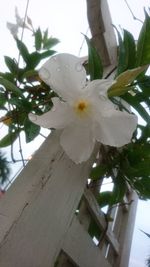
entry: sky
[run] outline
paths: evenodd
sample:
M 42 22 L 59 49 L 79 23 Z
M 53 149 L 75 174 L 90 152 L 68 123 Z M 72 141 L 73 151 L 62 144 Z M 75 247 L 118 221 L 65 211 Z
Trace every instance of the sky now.
M 61 42 L 57 47 L 57 51 L 70 53 L 82 56 L 86 55 L 87 51 L 85 43 L 83 45 L 83 35 L 80 33 L 86 33 L 88 29 L 88 26 L 86 14 L 86 0 L 44 0 L 40 1 L 34 0 L 30 0 L 28 11 L 28 15 L 32 20 L 33 24 L 36 29 L 39 25 L 44 31 L 48 26 L 50 35 L 59 38 Z M 140 201 L 138 207 L 132 247 L 129 267 L 145 267 L 145 260 L 150 253 L 150 239 L 145 236 L 139 229 L 143 230 L 150 233 L 150 218 L 149 214 L 150 202 L 146 202 Z M 17 55 L 17 50 L 13 39 L 6 27 L 6 21 L 15 22 L 14 12 L 15 10 L 15 6 L 17 6 L 21 17 L 24 16 L 26 4 L 26 0 L 6 0 L 1 2 L 0 17 L 0 34 L 1 38 L 0 47 L 0 63 L 1 69 L 0 71 L 5 70 L 3 58 L 4 55 L 12 56 Z M 108 0 L 111 12 L 113 22 L 116 26 L 120 26 L 134 33 L 135 39 L 137 39 L 142 24 L 138 21 L 134 20 L 124 0 Z M 143 7 L 146 6 L 146 7 L 150 6 L 150 1 L 146 0 L 128 0 L 131 8 L 135 16 L 143 20 L 144 16 Z M 42 136 L 27 146 L 23 140 L 24 154 L 24 158 L 28 158 L 33 152 L 33 146 L 36 151 L 43 140 Z M 30 48 L 31 39 L 28 32 L 25 31 L 24 39 Z M 6 132 L 6 129 L 0 125 L 0 137 Z M 19 150 L 18 145 L 16 142 L 15 156 L 20 157 L 18 150 Z M 15 173 L 20 164 L 16 164 L 13 173 Z M 43 133 L 46 135 L 48 131 Z

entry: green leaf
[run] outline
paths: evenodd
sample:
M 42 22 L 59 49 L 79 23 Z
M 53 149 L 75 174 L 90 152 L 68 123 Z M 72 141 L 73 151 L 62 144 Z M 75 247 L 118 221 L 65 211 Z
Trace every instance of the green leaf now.
M 6 56 L 4 57 L 5 61 L 5 62 L 7 66 L 10 71 L 10 72 L 15 73 L 17 73 L 18 69 L 18 66 L 14 59 L 9 58 L 11 57 Z
M 150 77 L 146 75 L 140 79 L 138 79 L 138 85 L 142 91 L 142 95 L 143 93 L 148 99 L 150 96 Z
M 126 51 L 125 46 L 120 33 L 116 27 L 114 25 L 114 27 L 116 30 L 118 37 L 119 46 L 118 48 L 119 52 L 118 59 L 117 74 L 117 76 L 123 72 L 127 69 L 127 64 Z
M 17 45 L 17 46 L 22 57 L 26 63 L 28 63 L 29 57 L 29 52 L 27 48 L 23 42 L 18 39 L 16 39 Z
M 150 197 L 150 177 L 144 177 L 142 178 L 136 179 L 136 180 L 133 185 L 134 185 L 134 187 L 140 197 L 140 198 L 149 199 Z
M 96 49 L 92 44 L 90 40 L 87 36 L 84 35 L 88 46 L 88 68 L 91 80 L 91 81 L 97 79 L 101 79 L 103 75 L 103 68 L 101 59 Z
M 54 54 L 55 53 L 57 52 L 53 50 L 49 50 L 41 53 L 37 52 L 35 52 L 31 53 L 28 58 L 27 69 L 28 70 L 35 69 L 40 62 L 42 60 Z
M 27 71 L 23 74 L 22 79 L 26 79 L 28 82 L 32 82 L 38 79 L 39 78 L 38 71 L 34 70 L 29 70 Z
M 117 77 L 115 82 L 108 90 L 108 96 L 111 97 L 115 96 L 119 96 L 132 89 L 127 85 L 129 85 L 135 80 L 137 76 L 145 70 L 146 70 L 147 66 L 142 66 L 131 70 L 128 70 L 122 73 Z
M 50 49 L 54 46 L 58 44 L 60 42 L 59 39 L 50 37 L 50 38 L 47 39 L 43 41 L 43 49 Z
M 54 50 L 49 50 L 44 52 L 43 52 L 39 54 L 40 58 L 40 60 L 44 59 L 56 53 L 56 51 Z
M 2 148 L 10 145 L 17 139 L 18 135 L 18 131 L 16 132 L 8 133 L 7 135 L 0 140 L 0 148 Z
M 0 107 L 3 107 L 7 100 L 5 93 L 1 92 L 0 93 Z
M 124 40 L 125 54 L 126 62 L 126 66 L 125 70 L 129 69 L 133 69 L 135 67 L 136 57 L 136 49 L 135 42 L 134 38 L 132 34 L 126 30 L 124 30 Z
M 101 233 L 100 227 L 96 224 L 96 222 L 94 220 L 91 220 L 88 230 L 88 234 L 93 238 L 96 237 L 99 241 Z
M 35 137 L 37 137 L 40 131 L 40 126 L 37 125 L 33 123 L 27 118 L 26 119 L 24 122 L 24 128 L 25 132 L 26 140 L 27 143 L 32 141 Z
M 116 178 L 115 176 L 114 182 L 114 186 L 113 191 L 108 191 L 100 192 L 99 196 L 97 198 L 98 204 L 99 202 L 100 207 L 103 207 L 109 205 L 111 206 L 118 203 L 122 202 L 124 196 L 127 188 L 125 179 L 122 177 L 120 173 L 119 172 Z
M 137 43 L 137 57 L 136 66 L 147 65 L 145 64 L 150 64 L 150 19 L 149 15 L 148 15 L 145 10 L 145 20 L 140 32 L 140 34 Z
M 136 110 L 143 119 L 149 124 L 150 124 L 150 117 L 148 113 L 144 108 L 139 102 L 135 94 L 135 96 L 130 95 L 132 94 L 127 93 L 126 94 L 121 96 L 122 100 L 123 99 Z
M 109 191 L 103 191 L 105 192 L 100 192 L 99 196 L 96 197 L 98 203 L 101 208 L 105 206 L 110 205 L 112 201 L 111 202 L 112 198 L 113 192 Z
M 6 72 L 4 73 L 0 72 L 0 77 L 2 77 L 6 80 L 11 81 L 9 82 L 14 82 L 14 74 L 10 73 L 11 72 Z
M 102 164 L 98 166 L 97 166 L 94 168 L 92 170 L 90 174 L 90 178 L 95 181 L 98 180 L 107 173 L 108 169 L 108 166 L 103 164 Z
M 35 46 L 36 50 L 40 50 L 41 49 L 42 41 L 42 34 L 40 29 L 39 27 L 35 33 L 34 32 L 35 40 Z
M 117 176 L 118 177 L 115 177 L 114 181 L 114 185 L 112 197 L 111 202 L 110 204 L 112 205 L 117 203 L 122 202 L 124 196 L 126 192 L 127 186 L 126 187 L 126 182 L 124 178 L 121 174 L 120 171 Z
M 43 37 L 43 44 L 47 41 L 48 37 L 48 30 L 47 28 L 44 32 Z
M 4 86 L 6 90 L 15 94 L 15 95 L 23 97 L 23 94 L 21 90 L 15 85 L 11 82 L 1 77 L 0 78 L 0 84 Z
M 132 166 L 126 170 L 127 175 L 134 178 L 135 177 L 149 176 L 150 178 L 150 167 L 149 169 L 150 164 L 150 160 L 146 160 L 142 162 L 139 162 L 136 166 L 135 164 L 132 168 Z

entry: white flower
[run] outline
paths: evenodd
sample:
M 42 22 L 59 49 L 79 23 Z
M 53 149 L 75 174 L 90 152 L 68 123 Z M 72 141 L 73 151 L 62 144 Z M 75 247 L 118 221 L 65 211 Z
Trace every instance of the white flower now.
M 84 68 L 81 63 L 81 59 L 69 54 L 57 54 L 49 59 L 40 70 L 39 74 L 43 81 L 49 85 L 61 98 L 55 97 L 52 100 L 54 105 L 52 110 L 40 116 L 30 114 L 29 117 L 31 121 L 43 127 L 50 128 L 63 129 L 60 138 L 60 143 L 68 156 L 76 163 L 80 163 L 87 160 L 90 156 L 93 150 L 96 140 L 106 145 L 118 147 L 122 146 L 130 142 L 133 133 L 136 128 L 137 122 L 137 117 L 134 115 L 116 110 L 113 103 L 107 98 L 107 90 L 112 85 L 112 81 L 108 80 L 95 80 L 86 84 L 86 73 Z
M 17 24 L 12 24 L 14 23 L 7 22 L 7 24 L 6 24 L 8 29 L 9 29 L 14 38 L 17 38 L 18 31 L 18 27 L 19 28 Z
M 18 14 L 18 9 L 19 8 L 15 7 L 15 12 L 16 22 L 19 28 L 20 27 L 24 27 L 24 19 L 20 17 L 19 12 Z

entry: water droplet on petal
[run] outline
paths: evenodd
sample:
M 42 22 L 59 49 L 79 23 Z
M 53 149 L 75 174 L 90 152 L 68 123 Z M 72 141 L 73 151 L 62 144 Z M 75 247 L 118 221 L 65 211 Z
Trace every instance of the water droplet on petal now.
M 59 66 L 57 69 L 57 72 L 61 72 L 59 71 L 61 70 Z
M 57 60 L 57 57 L 55 56 L 51 58 L 55 61 Z
M 69 70 L 69 65 L 67 64 L 64 66 L 67 71 Z
M 39 72 L 42 79 L 47 81 L 47 79 L 48 81 L 51 75 L 50 73 L 46 68 L 42 67 Z

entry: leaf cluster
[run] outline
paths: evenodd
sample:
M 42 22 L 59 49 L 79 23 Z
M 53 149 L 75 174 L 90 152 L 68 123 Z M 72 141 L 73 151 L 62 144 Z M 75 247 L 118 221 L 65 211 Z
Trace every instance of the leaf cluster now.
M 57 43 L 58 45 L 59 40 L 48 35 L 48 30 L 42 32 L 40 28 L 35 31 L 33 31 L 33 50 L 34 51 L 30 52 L 24 42 L 15 37 L 14 39 L 16 43 L 19 53 L 19 59 L 22 59 L 23 64 L 21 68 L 18 61 L 14 58 L 7 56 L 4 57 L 5 61 L 8 71 L 0 73 L 0 109 L 5 112 L 5 116 L 0 119 L 1 122 L 8 126 L 8 134 L 0 140 L 0 147 L 8 146 L 14 142 L 17 138 L 19 133 L 23 130 L 25 132 L 26 142 L 30 142 L 39 134 L 40 130 L 40 126 L 33 124 L 28 118 L 28 114 L 32 112 L 39 115 L 49 110 L 52 106 L 51 97 L 55 95 L 53 91 L 41 80 L 38 74 L 38 68 L 40 63 L 45 59 L 52 55 L 56 52 L 53 48 Z
M 123 29 L 122 35 L 117 29 L 118 41 L 118 63 L 116 67 L 116 74 L 115 81 L 108 91 L 108 96 L 120 110 L 124 110 L 130 112 L 124 103 L 129 104 L 139 115 L 144 120 L 145 124 L 139 123 L 137 129 L 134 134 L 131 144 L 119 149 L 109 147 L 107 154 L 104 147 L 103 159 L 102 163 L 92 170 L 91 175 L 92 182 L 112 176 L 114 187 L 112 192 L 103 192 L 99 194 L 98 201 L 100 206 L 111 205 L 121 202 L 128 188 L 128 185 L 136 191 L 141 199 L 146 199 L 150 198 L 150 172 L 149 168 L 150 160 L 150 119 L 149 115 L 150 97 L 150 77 L 147 71 L 150 61 L 150 16 L 145 11 L 145 20 L 136 43 L 131 33 Z M 25 131 L 26 143 L 31 141 L 40 133 L 40 127 L 29 121 L 28 114 L 32 112 L 38 115 L 42 114 L 51 109 L 52 105 L 51 97 L 55 96 L 54 91 L 41 80 L 38 74 L 38 69 L 41 61 L 54 54 L 53 46 L 59 42 L 57 38 L 48 37 L 48 30 L 43 32 L 39 28 L 33 32 L 34 49 L 31 53 L 23 41 L 16 38 L 14 38 L 24 65 L 20 67 L 16 59 L 5 56 L 5 61 L 8 71 L 4 73 L 0 72 L 0 109 L 5 112 L 5 116 L 0 119 L 4 124 L 8 126 L 8 134 L 0 140 L 0 147 L 8 146 L 14 142 L 21 131 Z M 88 47 L 88 62 L 85 67 L 91 80 L 104 78 L 102 61 L 100 56 L 97 52 L 90 39 L 85 36 Z
M 134 190 L 135 190 L 141 199 L 150 199 L 150 115 L 150 77 L 147 72 L 150 62 L 150 16 L 145 12 L 145 20 L 141 29 L 138 40 L 136 41 L 131 33 L 123 29 L 122 34 L 116 29 L 118 37 L 118 63 L 116 67 L 116 72 L 115 83 L 108 89 L 108 96 L 120 110 L 130 111 L 125 107 L 124 103 L 128 103 L 131 108 L 143 119 L 144 125 L 139 121 L 138 127 L 133 136 L 132 143 L 120 149 L 109 148 L 107 153 L 101 153 L 103 157 L 101 164 L 92 169 L 91 174 L 92 184 L 104 178 L 112 178 L 114 186 L 112 191 L 101 192 L 97 199 L 101 207 L 108 205 L 113 205 L 123 201 L 123 198 L 128 189 L 129 185 Z M 103 78 L 103 69 L 100 57 L 90 40 L 87 41 L 89 52 L 88 70 L 91 80 L 99 78 Z
M 2 184 L 8 179 L 10 172 L 9 164 L 8 163 L 6 158 L 0 150 L 0 184 Z

